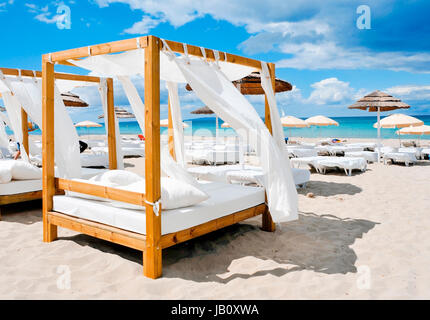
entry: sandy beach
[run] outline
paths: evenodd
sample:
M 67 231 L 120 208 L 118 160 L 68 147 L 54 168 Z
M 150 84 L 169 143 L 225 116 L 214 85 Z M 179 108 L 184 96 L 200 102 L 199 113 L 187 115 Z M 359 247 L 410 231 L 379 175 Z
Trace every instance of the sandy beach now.
M 163 251 L 163 277 L 154 281 L 142 276 L 142 253 L 60 228 L 58 240 L 48 244 L 42 242 L 41 201 L 3 207 L 0 225 L 0 299 L 430 299 L 430 216 L 427 211 L 430 206 L 430 163 L 427 159 L 411 167 L 400 165 L 370 164 L 365 173 L 355 173 L 350 178 L 341 173 L 318 174 L 313 172 L 307 187 L 299 191 L 299 221 L 278 225 L 275 233 L 260 231 L 261 219 L 255 218 L 170 248 Z M 137 172 L 142 169 L 144 158 L 126 159 L 127 169 Z M 387 144 L 399 143 L 395 141 L 383 141 Z M 314 198 L 307 197 L 307 193 L 314 193 Z

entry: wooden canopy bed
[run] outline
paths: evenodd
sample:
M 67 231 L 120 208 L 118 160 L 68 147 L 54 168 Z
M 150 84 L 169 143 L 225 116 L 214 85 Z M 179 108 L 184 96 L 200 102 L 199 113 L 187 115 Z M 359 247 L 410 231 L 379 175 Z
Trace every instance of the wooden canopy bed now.
M 1 219 L 1 210 L 2 206 L 10 204 L 42 199 L 42 183 L 38 180 L 25 180 L 23 181 L 12 181 L 11 183 L 17 184 L 14 189 L 23 190 L 27 189 L 30 191 L 16 193 L 15 191 L 0 192 L 0 221 Z M 115 131 L 114 120 L 113 89 L 113 82 L 112 78 L 107 78 L 108 96 L 108 106 L 107 110 L 108 116 L 108 138 L 109 160 L 109 167 L 113 169 L 117 167 Z M 63 73 L 53 73 L 53 79 L 57 79 L 74 81 L 98 83 L 102 80 L 100 77 Z M 42 71 L 37 71 L 7 68 L 0 68 L 4 75 L 33 77 L 42 78 Z M 28 116 L 24 108 L 21 108 L 22 129 L 23 137 L 22 147 L 24 148 L 27 154 L 29 154 L 29 141 L 28 120 Z M 5 189 L 7 189 L 7 184 L 5 184 Z M 27 182 L 31 183 L 24 185 Z
M 136 249 L 143 252 L 143 269 L 145 277 L 156 278 L 162 276 L 162 250 L 169 247 L 258 215 L 262 214 L 262 229 L 266 231 L 275 231 L 275 226 L 264 200 L 264 189 L 261 201 L 249 208 L 241 210 L 173 232 L 162 232 L 162 219 L 172 215 L 168 210 L 164 212 L 153 205 L 161 198 L 160 133 L 160 51 L 163 45 L 161 40 L 153 35 L 136 38 L 42 55 L 43 142 L 43 242 L 51 242 L 57 239 L 57 227 L 63 227 L 101 239 Z M 145 176 L 146 194 L 96 185 L 80 181 L 55 178 L 54 173 L 54 80 L 56 76 L 54 69 L 55 64 L 71 65 L 68 60 L 132 50 L 145 47 L 144 95 L 145 115 Z M 145 207 L 145 232 L 130 231 L 107 223 L 102 223 L 67 214 L 54 209 L 54 197 L 66 191 L 71 191 Z M 261 69 L 261 62 L 256 60 L 222 52 L 218 53 L 227 62 Z M 215 60 L 213 51 L 195 46 L 187 45 L 189 55 L 203 57 L 201 50 L 205 50 L 207 59 Z M 165 40 L 172 51 L 178 53 L 184 53 L 184 48 L 182 43 Z M 270 113 L 266 97 L 265 119 L 266 125 L 271 133 Z M 172 155 L 173 142 L 171 116 L 169 111 L 169 144 Z M 111 84 L 109 92 L 110 110 L 113 117 L 113 93 Z M 274 87 L 275 73 L 275 64 L 270 64 L 271 79 Z M 110 168 L 116 168 L 114 157 Z M 114 138 L 110 138 L 110 144 L 114 144 Z

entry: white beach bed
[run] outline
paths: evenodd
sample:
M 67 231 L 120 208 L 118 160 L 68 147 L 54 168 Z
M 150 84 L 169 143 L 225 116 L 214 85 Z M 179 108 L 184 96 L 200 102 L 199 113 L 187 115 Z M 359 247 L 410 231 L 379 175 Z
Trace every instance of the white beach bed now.
M 261 186 L 263 185 L 263 177 L 262 168 L 255 166 L 243 165 L 225 165 L 216 167 L 206 166 L 201 166 L 189 168 L 188 170 L 193 176 L 199 180 L 228 183 L 238 183 L 243 184 L 254 183 Z M 310 179 L 310 170 L 304 169 L 292 168 L 293 177 L 296 186 L 305 186 Z
M 411 164 L 414 164 L 418 161 L 413 153 L 401 152 L 391 152 L 389 153 L 384 153 L 383 158 L 384 164 L 387 164 L 389 160 L 393 163 L 400 163 L 398 162 L 404 163 L 407 167 Z
M 211 198 L 196 205 L 178 209 L 167 210 L 163 210 L 161 217 L 162 234 L 164 235 L 193 227 L 236 212 L 256 206 L 265 202 L 265 193 L 263 188 L 211 182 L 202 182 L 201 187 Z M 71 216 L 96 222 L 133 232 L 141 234 L 146 234 L 146 216 L 144 210 L 135 210 L 115 207 L 106 202 L 75 197 L 67 196 L 54 196 L 53 201 L 53 207 L 54 211 L 66 214 Z
M 81 164 L 81 166 L 85 168 L 90 167 L 101 167 L 108 168 L 109 166 L 109 161 L 108 154 L 104 152 L 96 153 L 89 153 L 85 152 L 80 154 Z M 30 156 L 31 163 L 32 162 L 38 166 L 42 166 L 42 156 L 40 155 Z
M 364 158 L 352 157 L 334 157 L 319 156 L 315 157 L 293 158 L 290 161 L 291 165 L 296 168 L 300 167 L 302 165 L 306 165 L 315 168 L 317 172 L 325 174 L 327 168 L 336 168 L 343 169 L 346 174 L 350 176 L 353 170 L 358 170 L 365 171 L 367 168 L 367 163 Z
M 365 160 L 369 163 L 378 161 L 378 154 L 377 152 L 367 151 L 357 151 L 355 152 L 345 152 L 345 157 L 357 157 L 367 159 Z
M 14 195 L 18 194 L 38 191 L 42 190 L 42 179 L 35 179 L 33 180 L 13 180 L 7 183 L 0 184 L 0 196 L 7 195 Z M 102 172 L 107 171 L 107 169 L 82 168 L 82 179 L 88 179 Z

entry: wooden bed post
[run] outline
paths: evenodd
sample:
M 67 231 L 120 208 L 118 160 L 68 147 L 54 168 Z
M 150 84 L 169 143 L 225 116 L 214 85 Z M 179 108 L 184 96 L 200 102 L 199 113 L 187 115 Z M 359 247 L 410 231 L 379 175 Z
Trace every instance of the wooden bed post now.
M 145 170 L 146 192 L 146 201 L 154 203 L 160 199 L 161 191 L 160 148 L 160 40 L 156 37 L 152 36 L 148 36 L 148 45 L 145 51 L 145 91 L 144 95 L 145 111 L 145 136 L 146 140 L 145 153 Z M 144 276 L 155 279 L 162 275 L 162 248 L 160 243 L 161 237 L 161 206 L 158 215 L 154 211 L 154 206 L 146 206 L 146 248 L 144 254 Z
M 27 154 L 29 155 L 29 144 L 28 125 L 28 116 L 26 112 L 22 107 L 21 109 L 21 114 L 22 132 L 23 138 L 22 143 L 23 145 L 22 146 Z
M 108 135 L 108 143 L 109 165 L 109 170 L 113 170 L 118 168 L 118 162 L 116 148 L 122 146 L 116 146 L 116 141 L 115 118 L 114 100 L 113 83 L 113 79 L 108 77 L 107 82 L 107 114 L 106 116 L 108 120 L 108 129 L 107 127 Z
M 274 232 L 276 229 L 276 227 L 273 221 L 267 206 L 266 205 L 266 209 L 262 216 L 262 230 L 270 232 Z M 268 102 L 267 96 L 265 94 L 265 122 L 266 126 L 271 134 L 272 134 L 272 125 L 271 121 L 270 108 Z M 272 83 L 272 86 L 274 90 L 274 91 L 276 95 L 275 84 L 275 64 L 271 63 L 270 63 L 268 65 Z
M 170 154 L 175 161 L 176 161 L 176 157 L 174 143 L 173 128 L 172 115 L 171 111 L 170 98 L 168 100 L 168 146 Z
M 48 61 L 47 55 L 44 55 L 42 59 L 42 124 L 43 128 L 42 133 L 42 143 L 43 149 L 42 153 L 43 159 L 42 163 L 43 171 L 43 242 L 51 242 L 57 238 L 57 227 L 49 222 L 48 217 L 48 212 L 52 211 L 53 207 L 53 197 L 55 193 L 54 168 L 54 64 Z

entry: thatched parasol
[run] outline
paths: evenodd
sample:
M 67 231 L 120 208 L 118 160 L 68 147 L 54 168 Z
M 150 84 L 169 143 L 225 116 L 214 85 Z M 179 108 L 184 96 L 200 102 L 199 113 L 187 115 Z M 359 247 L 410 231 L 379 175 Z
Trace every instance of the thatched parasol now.
M 65 92 L 67 93 L 62 93 L 61 95 L 63 99 L 64 103 L 66 107 L 88 107 L 89 105 L 88 103 L 79 98 L 79 96 L 69 92 Z
M 352 105 L 347 108 L 354 109 L 367 110 L 370 112 L 377 112 L 377 126 L 378 148 L 378 159 L 380 159 L 380 143 L 381 137 L 380 128 L 381 130 L 380 121 L 380 112 L 396 110 L 397 109 L 408 109 L 411 107 L 399 99 L 392 96 L 386 93 L 377 90 L 360 99 Z
M 135 115 L 132 113 L 123 108 L 115 107 L 114 110 L 115 110 L 115 114 L 117 118 L 124 119 L 135 118 Z M 98 119 L 100 119 L 104 118 L 104 114 L 98 116 Z
M 239 80 L 231 82 L 239 89 L 242 94 L 247 95 L 261 95 L 265 93 L 261 85 L 261 76 L 259 72 L 254 72 L 249 75 Z M 283 92 L 292 90 L 292 86 L 289 82 L 276 78 L 275 81 L 275 92 Z M 185 88 L 189 91 L 192 91 L 192 89 L 188 83 Z
M 204 107 L 199 108 L 190 112 L 192 114 L 205 114 L 203 115 L 215 114 L 208 106 L 204 106 Z M 218 137 L 219 121 L 217 114 L 216 116 L 216 141 L 218 141 Z M 188 84 L 187 85 L 188 87 Z M 191 88 L 190 89 L 191 91 Z

